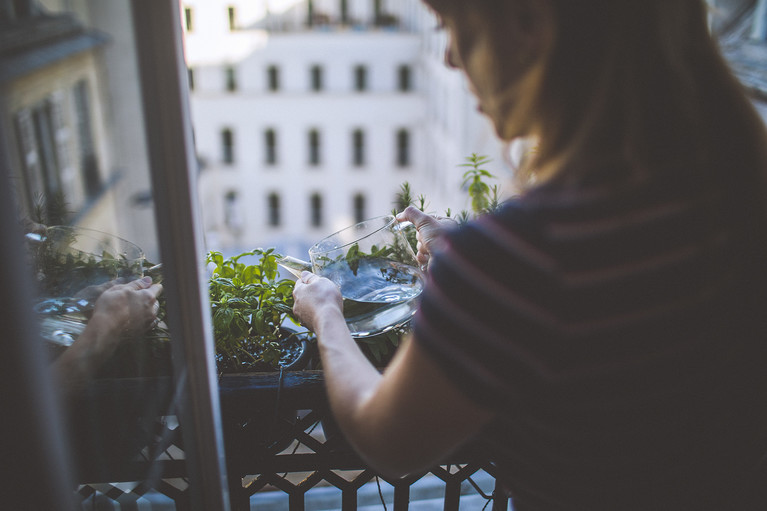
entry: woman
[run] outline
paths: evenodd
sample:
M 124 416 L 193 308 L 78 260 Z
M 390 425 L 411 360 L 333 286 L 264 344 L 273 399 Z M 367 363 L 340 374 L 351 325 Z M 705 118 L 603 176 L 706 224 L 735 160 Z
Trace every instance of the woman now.
M 383 472 L 398 476 L 434 465 L 471 437 L 486 443 L 517 510 L 767 509 L 767 480 L 758 467 L 767 450 L 766 252 L 765 183 L 767 138 L 762 124 L 709 37 L 703 0 L 427 0 L 451 35 L 446 61 L 466 73 L 482 111 L 491 119 L 501 140 L 536 137 L 535 159 L 515 176 L 525 191 L 495 213 L 452 231 L 411 207 L 399 217 L 413 221 L 419 229 L 419 258 L 430 261 L 428 279 L 414 323 L 414 333 L 382 376 L 365 361 L 345 327 L 339 293 L 333 284 L 307 272 L 295 286 L 295 312 L 317 333 L 332 408 L 347 437 L 366 460 Z

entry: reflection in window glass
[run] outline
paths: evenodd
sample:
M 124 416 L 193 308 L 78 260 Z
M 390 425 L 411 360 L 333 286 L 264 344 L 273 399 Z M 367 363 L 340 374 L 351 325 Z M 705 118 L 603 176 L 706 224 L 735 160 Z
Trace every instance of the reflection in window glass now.
M 156 503 L 165 508 L 186 508 L 191 493 L 186 475 L 192 473 L 191 448 L 181 441 L 179 395 L 187 399 L 186 389 L 176 389 L 170 346 L 183 342 L 170 337 L 164 298 L 156 281 L 163 279 L 154 208 L 168 192 L 152 190 L 143 99 L 172 100 L 181 97 L 179 65 L 156 77 L 164 86 L 162 94 L 141 76 L 148 76 L 152 57 L 135 41 L 135 33 L 174 45 L 172 27 L 139 25 L 141 18 L 184 20 L 186 30 L 193 30 L 192 9 L 146 1 L 145 17 L 134 16 L 131 0 L 112 0 L 108 2 L 46 1 L 44 10 L 34 0 L 0 0 L 0 112 L 2 157 L 3 188 L 13 190 L 17 215 L 4 215 L 0 222 L 22 224 L 26 238 L 8 241 L 24 244 L 28 267 L 17 272 L 36 276 L 28 281 L 34 295 L 32 313 L 40 335 L 31 341 L 39 342 L 66 419 L 67 448 L 76 483 L 71 492 L 81 509 L 117 509 L 127 501 L 140 508 Z M 168 451 L 180 465 L 174 486 L 162 480 Z M 236 195 L 227 199 L 228 223 L 236 225 Z M 189 127 L 179 123 L 170 127 L 175 134 Z M 39 379 L 40 374 L 27 374 L 28 379 Z M 39 437 L 26 441 L 46 444 Z M 43 477 L 39 487 L 50 487 Z
M 81 80 L 76 85 L 74 91 L 74 103 L 79 145 L 80 167 L 86 195 L 91 199 L 101 190 L 101 177 L 94 143 L 91 120 L 90 91 L 87 81 Z

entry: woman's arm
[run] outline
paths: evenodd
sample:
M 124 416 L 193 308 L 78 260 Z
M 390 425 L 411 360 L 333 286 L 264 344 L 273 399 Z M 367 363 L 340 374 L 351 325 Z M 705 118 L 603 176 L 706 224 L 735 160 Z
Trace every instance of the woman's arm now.
M 317 335 L 331 407 L 335 417 L 351 444 L 369 464 L 387 476 L 398 477 L 434 466 L 481 429 L 492 417 L 492 413 L 474 403 L 455 386 L 422 348 L 412 340 L 405 340 L 384 373 L 380 374 L 365 357 L 350 334 L 343 317 L 340 293 L 335 284 L 306 271 L 295 285 L 296 313 Z
M 108 357 L 112 355 L 123 338 L 137 335 L 147 331 L 153 325 L 159 306 L 157 298 L 163 290 L 161 284 L 152 284 L 150 278 L 146 277 L 124 284 L 116 284 L 108 286 L 96 301 L 93 313 L 83 331 L 71 346 L 59 356 L 53 364 L 53 369 L 65 393 L 69 393 L 78 388 L 90 379 L 95 371 Z

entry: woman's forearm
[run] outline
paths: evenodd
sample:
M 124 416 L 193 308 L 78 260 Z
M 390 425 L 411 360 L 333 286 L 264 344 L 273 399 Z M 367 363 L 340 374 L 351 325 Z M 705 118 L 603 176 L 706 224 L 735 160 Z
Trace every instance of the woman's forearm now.
M 330 309 L 327 313 L 322 315 L 314 329 L 319 338 L 319 347 L 329 399 L 335 416 L 342 428 L 353 443 L 359 443 L 364 440 L 352 437 L 358 436 L 365 419 L 362 414 L 366 404 L 374 395 L 382 375 L 366 358 L 350 334 L 341 311 L 337 309 Z

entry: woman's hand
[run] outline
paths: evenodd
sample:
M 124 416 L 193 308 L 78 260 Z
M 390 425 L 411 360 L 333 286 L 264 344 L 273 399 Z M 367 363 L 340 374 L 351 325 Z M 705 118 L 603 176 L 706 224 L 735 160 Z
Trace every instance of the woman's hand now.
M 416 256 L 418 261 L 421 265 L 427 265 L 431 255 L 435 250 L 439 250 L 443 242 L 443 234 L 448 230 L 457 225 L 455 221 L 449 218 L 439 217 L 433 216 L 425 213 L 413 206 L 410 206 L 396 216 L 398 222 L 409 221 L 414 225 L 417 231 L 417 252 Z
M 316 332 L 320 325 L 320 319 L 334 315 L 342 315 L 343 309 L 341 293 L 338 287 L 326 278 L 318 276 L 305 270 L 296 282 L 293 293 L 294 301 L 293 312 L 307 328 Z
M 96 370 L 116 349 L 126 336 L 134 336 L 146 332 L 155 322 L 159 308 L 157 298 L 163 290 L 161 284 L 152 284 L 151 278 L 146 277 L 127 283 L 113 283 L 90 291 L 101 292 L 96 301 L 93 312 L 84 330 L 70 347 L 54 362 L 53 369 L 57 374 L 63 390 L 67 395 L 89 380 Z
M 145 277 L 123 284 L 117 283 L 104 290 L 96 301 L 93 314 L 88 324 L 98 322 L 113 337 L 124 335 L 130 336 L 144 333 L 151 328 L 156 320 L 159 307 L 158 297 L 162 291 L 162 284 L 152 284 L 151 278 Z

